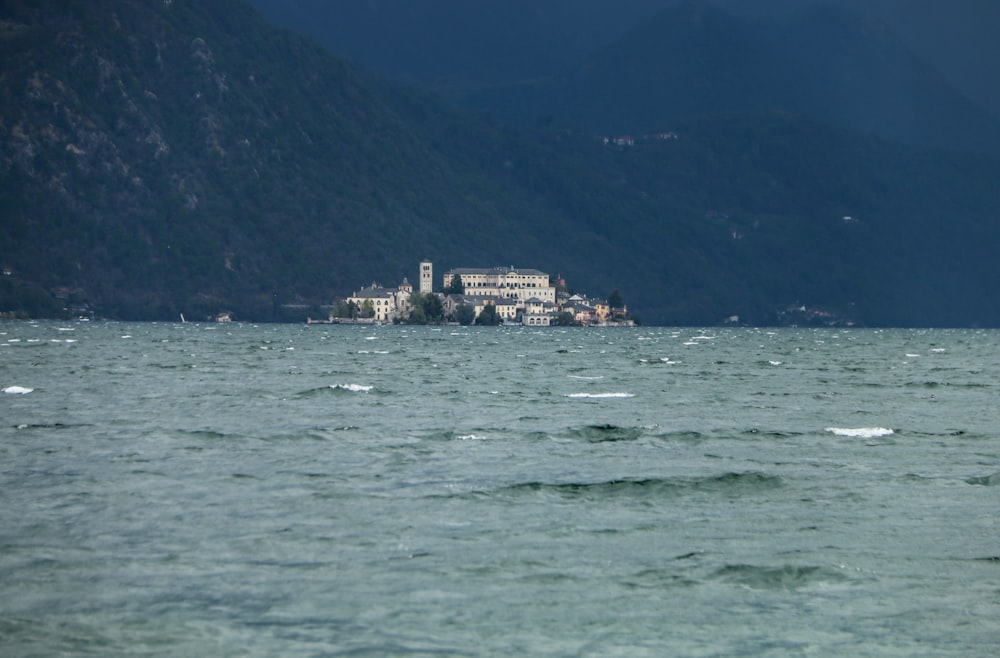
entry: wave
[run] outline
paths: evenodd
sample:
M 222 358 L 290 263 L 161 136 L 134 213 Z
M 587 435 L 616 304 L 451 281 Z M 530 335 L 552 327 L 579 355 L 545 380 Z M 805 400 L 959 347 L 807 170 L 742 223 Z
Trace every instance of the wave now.
M 846 576 L 838 570 L 817 566 L 806 566 L 786 565 L 775 567 L 765 567 L 743 564 L 727 565 L 717 570 L 713 575 L 716 579 L 755 589 L 779 589 L 784 590 L 795 589 L 817 583 L 840 582 L 846 580 Z
M 674 588 L 693 587 L 699 585 L 700 581 L 682 572 L 668 568 L 648 568 L 622 580 L 622 584 L 627 587 L 635 589 L 650 589 L 661 590 L 665 588 Z
M 479 428 L 472 428 L 471 430 L 461 431 L 449 430 L 440 430 L 421 435 L 421 439 L 425 441 L 484 441 L 489 440 L 489 433 Z
M 616 498 L 633 498 L 640 499 L 682 495 L 686 493 L 706 493 L 734 497 L 739 497 L 772 490 L 782 486 L 783 482 L 780 477 L 757 472 L 731 472 L 719 475 L 696 478 L 685 477 L 669 478 L 619 479 L 594 482 L 571 482 L 561 483 L 527 482 L 509 485 L 494 492 L 503 495 L 518 495 L 528 493 L 550 494 L 563 498 L 574 499 L 597 500 Z
M 577 399 L 597 399 L 620 398 L 631 398 L 636 396 L 634 394 L 625 392 L 613 392 L 591 393 L 574 393 L 566 394 L 565 397 Z
M 9 394 L 22 395 L 31 393 L 35 389 L 16 385 L 10 385 L 2 389 L 3 394 Z
M 345 384 L 334 384 L 304 391 L 302 391 L 298 396 L 307 397 L 311 397 L 331 393 L 341 395 L 348 395 L 358 393 L 377 393 L 379 392 L 374 386 L 355 383 L 347 383 Z
M 800 435 L 800 433 L 796 432 L 773 430 L 765 430 L 758 428 L 750 428 L 742 432 L 743 435 L 768 437 L 775 438 L 792 438 Z
M 858 438 L 878 438 L 895 434 L 894 429 L 879 427 L 845 428 L 829 427 L 825 430 L 839 436 Z
M 66 424 L 58 422 L 53 423 L 22 423 L 13 427 L 18 430 L 29 430 L 38 429 L 53 430 L 72 429 L 89 427 L 93 427 L 93 425 L 87 424 Z
M 966 482 L 971 485 L 990 486 L 996 486 L 1000 485 L 1000 472 L 986 476 L 976 477 L 967 479 Z
M 603 424 L 601 425 L 591 425 L 569 429 L 569 436 L 573 438 L 577 438 L 594 443 L 606 442 L 627 441 L 638 439 L 643 434 L 644 429 L 640 427 L 622 427 L 610 424 Z
M 691 442 L 696 443 L 704 441 L 707 437 L 702 433 L 695 430 L 676 430 L 657 434 L 655 438 L 665 441 L 672 441 Z
M 343 390 L 351 392 L 362 392 L 366 393 L 372 391 L 374 387 L 371 385 L 366 385 L 350 383 L 348 384 L 339 384 L 331 385 L 330 388 L 334 390 Z

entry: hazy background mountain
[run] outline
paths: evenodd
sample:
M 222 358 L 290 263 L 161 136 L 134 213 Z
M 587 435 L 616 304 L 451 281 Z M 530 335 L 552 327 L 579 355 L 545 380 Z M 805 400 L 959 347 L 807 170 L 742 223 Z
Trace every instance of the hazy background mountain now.
M 769 83 L 762 78 L 800 79 L 767 48 L 791 40 L 781 21 L 757 23 L 696 3 L 678 7 L 638 1 L 620 3 L 620 29 L 586 18 L 599 35 L 555 56 L 543 75 L 525 58 L 515 80 L 506 61 L 488 75 L 475 73 L 476 50 L 464 53 L 470 81 L 450 86 L 450 97 L 479 102 L 502 120 L 462 108 L 428 92 L 394 86 L 290 32 L 273 28 L 241 0 L 96 0 L 84 3 L 9 1 L 0 6 L 0 46 L 4 55 L 0 89 L 0 266 L 0 309 L 41 315 L 89 307 L 110 318 L 203 317 L 225 309 L 246 320 L 296 319 L 374 279 L 390 285 L 415 274 L 418 259 L 431 258 L 440 266 L 512 264 L 564 274 L 577 289 L 605 295 L 615 287 L 649 323 L 715 324 L 735 314 L 748 323 L 853 321 L 879 325 L 1000 325 L 998 226 L 1000 162 L 988 155 L 902 144 L 855 129 L 845 120 L 812 112 L 814 88 Z M 538 103 L 553 89 L 588 91 L 587 80 L 625 79 L 627 68 L 703 83 L 704 94 L 640 94 L 616 128 L 635 125 L 634 145 L 605 144 L 596 128 L 607 120 L 561 108 L 521 110 L 510 105 L 511 88 Z M 972 111 L 949 82 L 882 31 L 867 39 L 854 14 L 816 27 L 840 53 L 887 54 L 884 76 L 916 70 L 921 92 L 939 94 L 949 117 Z M 513 21 L 508 34 L 525 34 L 521 50 L 530 54 L 569 3 L 531 3 L 539 24 Z M 645 106 L 714 98 L 760 103 L 678 112 L 644 121 Z M 428 14 L 388 14 L 367 34 L 376 41 L 384 28 L 451 16 L 442 0 L 417 4 Z M 692 54 L 707 43 L 709 62 L 688 58 L 694 70 L 649 52 L 666 47 Z M 735 58 L 712 43 L 720 36 L 734 48 L 743 42 L 755 56 Z M 703 17 L 700 24 L 662 24 L 663 11 Z M 386 3 L 372 0 L 349 4 L 362 18 Z M 470 20 L 496 27 L 506 14 L 471 13 Z M 819 57 L 801 64 L 841 72 L 835 61 Z M 672 133 L 668 139 L 642 137 L 647 124 Z M 769 92 L 739 87 L 747 71 Z M 767 102 L 776 98 L 803 106 L 792 113 Z M 582 38 L 568 22 L 565 43 Z M 593 93 L 594 109 L 607 94 Z M 501 7 L 488 1 L 469 8 Z
M 810 116 L 851 130 L 875 134 L 905 143 L 1000 153 L 1000 123 L 963 96 L 941 74 L 917 57 L 878 22 L 855 13 L 827 7 L 811 7 L 765 22 L 737 17 L 704 2 L 692 2 L 665 9 L 564 74 L 549 80 L 467 94 L 468 102 L 506 117 L 581 125 L 593 131 L 640 133 L 667 129 L 672 121 L 687 117 L 736 112 L 785 112 Z
M 814 116 L 846 127 L 912 143 L 1000 152 L 1000 97 L 993 82 L 1000 46 L 994 36 L 1000 28 L 1000 12 L 993 3 L 972 0 L 958 8 L 942 3 L 897 0 L 841 1 L 631 0 L 612 2 L 605 0 L 430 0 L 419 4 L 403 0 L 303 0 L 291 8 L 274 0 L 254 0 L 268 18 L 313 36 L 319 43 L 399 82 L 429 87 L 459 101 L 508 119 L 575 122 L 597 131 L 650 131 L 678 118 L 728 111 L 788 111 Z M 958 58 L 955 52 L 977 52 L 976 58 Z
M 691 0 L 396 0 L 252 0 L 262 13 L 274 22 L 307 34 L 332 51 L 353 59 L 397 81 L 427 86 L 446 93 L 505 83 L 521 83 L 563 73 L 665 9 Z M 1000 86 L 994 84 L 1000 59 L 1000 4 L 990 0 L 963 0 L 959 3 L 921 0 L 714 0 L 712 4 L 736 16 L 767 22 L 780 21 L 796 13 L 822 7 L 848 9 L 884 26 L 884 30 L 939 72 L 966 97 L 995 118 L 1000 117 Z

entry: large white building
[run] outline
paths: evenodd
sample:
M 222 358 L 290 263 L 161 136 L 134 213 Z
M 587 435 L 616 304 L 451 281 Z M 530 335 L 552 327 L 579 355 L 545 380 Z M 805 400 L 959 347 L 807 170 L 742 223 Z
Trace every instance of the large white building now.
M 556 288 L 550 284 L 549 274 L 533 269 L 517 269 L 513 267 L 494 267 L 492 268 L 457 268 L 449 270 L 443 274 L 443 287 L 449 287 L 456 275 L 461 279 L 465 294 L 477 296 L 490 296 L 523 301 L 534 297 L 544 302 L 555 302 Z

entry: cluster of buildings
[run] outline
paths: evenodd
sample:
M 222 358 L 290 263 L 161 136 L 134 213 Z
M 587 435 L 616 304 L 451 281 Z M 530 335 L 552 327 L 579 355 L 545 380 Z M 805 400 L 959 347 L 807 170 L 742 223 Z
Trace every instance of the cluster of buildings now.
M 442 273 L 440 291 L 435 293 L 433 265 L 429 260 L 419 264 L 418 292 L 424 295 L 438 295 L 446 320 L 459 321 L 464 306 L 466 317 L 478 318 L 489 306 L 503 324 L 518 324 L 526 326 L 549 326 L 553 324 L 565 324 L 567 319 L 585 326 L 618 324 L 632 325 L 625 306 L 611 307 L 607 301 L 593 301 L 581 295 L 566 293 L 564 280 L 555 285 L 548 273 L 533 269 L 521 269 L 513 267 L 471 268 L 455 268 Z M 353 293 L 339 305 L 340 310 L 332 311 L 329 322 L 355 322 L 388 323 L 407 320 L 412 309 L 411 298 L 414 294 L 414 286 L 405 278 L 397 288 L 387 288 L 374 283 Z M 348 318 L 339 317 L 345 308 L 353 310 Z
M 603 144 L 607 146 L 630 147 L 636 145 L 636 139 L 631 135 L 620 135 L 618 136 L 605 136 L 601 138 Z M 666 132 L 660 132 L 643 135 L 641 139 L 645 141 L 657 141 L 678 140 L 678 133 L 671 131 Z

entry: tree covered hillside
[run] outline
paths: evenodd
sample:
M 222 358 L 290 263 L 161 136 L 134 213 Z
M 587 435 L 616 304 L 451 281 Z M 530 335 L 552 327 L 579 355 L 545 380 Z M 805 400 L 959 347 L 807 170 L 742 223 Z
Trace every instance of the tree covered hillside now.
M 637 129 L 622 146 L 593 132 L 557 126 L 514 127 L 449 104 L 432 94 L 395 87 L 358 70 L 300 37 L 270 26 L 243 0 L 94 0 L 83 2 L 9 0 L 0 7 L 1 92 L 0 130 L 0 312 L 54 315 L 87 303 L 99 316 L 138 319 L 206 317 L 227 309 L 238 319 L 291 320 L 286 308 L 321 305 L 375 280 L 394 286 L 426 257 L 443 267 L 513 265 L 562 274 L 578 289 L 599 294 L 616 288 L 646 323 L 715 324 L 735 315 L 748 324 L 843 320 L 878 325 L 1000 325 L 998 226 L 1000 163 L 988 157 L 900 146 L 791 113 L 739 112 L 664 122 L 656 136 Z
M 271 27 L 242 1 L 98 0 L 94 2 L 7 2 L 2 10 L 5 23 L 2 125 L 2 260 L 5 267 L 44 288 L 72 288 L 108 315 L 119 317 L 176 317 L 178 311 L 197 316 L 222 306 L 238 309 L 243 317 L 269 317 L 276 300 L 325 300 L 371 277 L 402 277 L 422 255 L 464 254 L 471 259 L 513 257 L 510 241 L 525 214 L 504 211 L 510 194 L 441 150 L 439 140 L 455 138 L 428 134 L 401 113 L 417 116 L 442 112 L 435 99 L 411 99 L 362 74 L 303 39 Z M 517 246 L 526 258 L 542 256 L 546 248 Z M 493 139 L 489 132 L 466 139 Z

